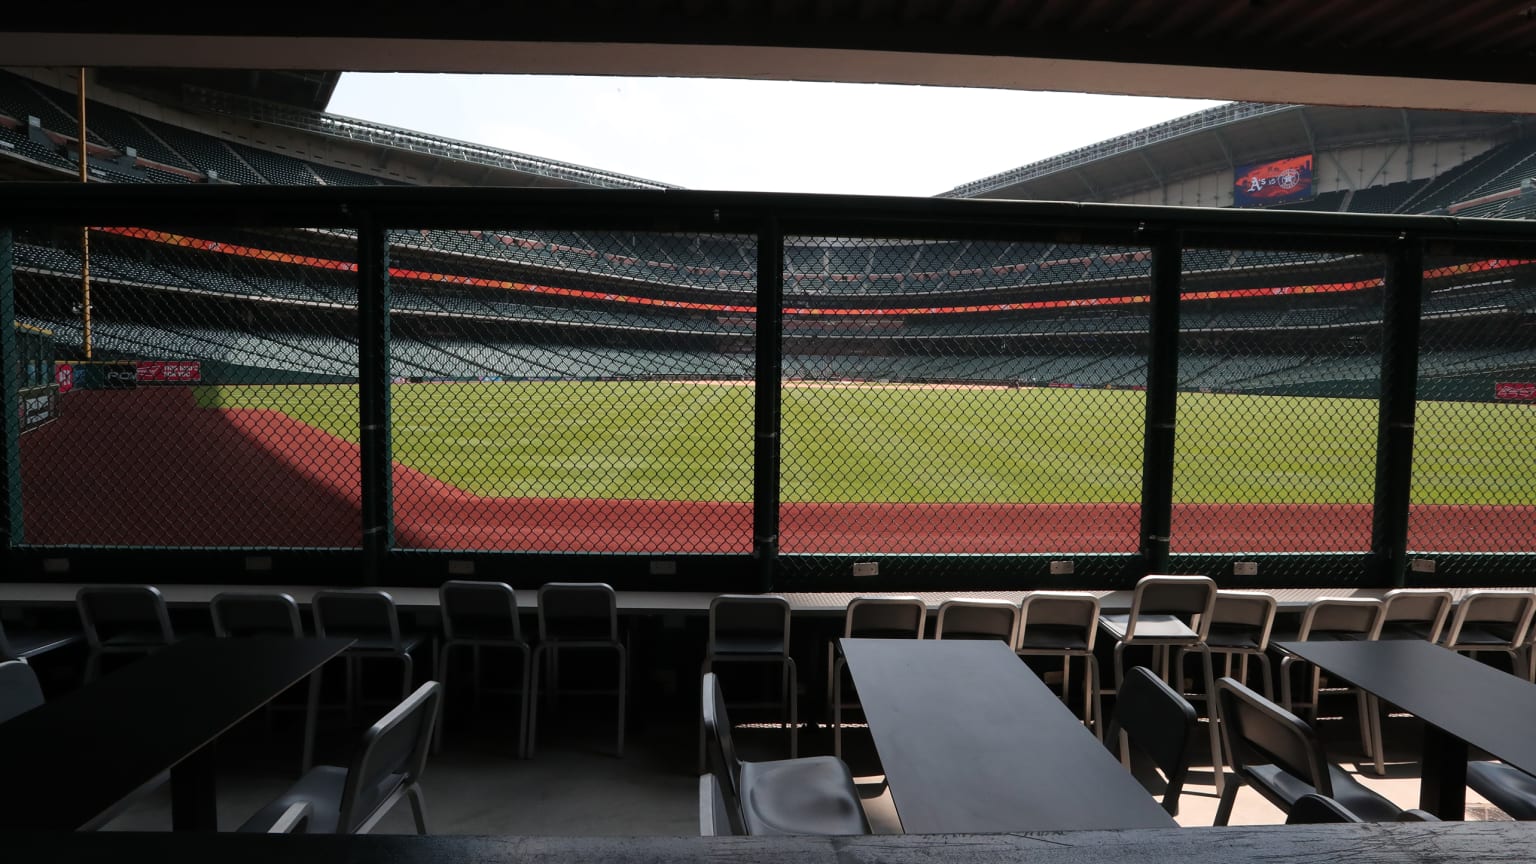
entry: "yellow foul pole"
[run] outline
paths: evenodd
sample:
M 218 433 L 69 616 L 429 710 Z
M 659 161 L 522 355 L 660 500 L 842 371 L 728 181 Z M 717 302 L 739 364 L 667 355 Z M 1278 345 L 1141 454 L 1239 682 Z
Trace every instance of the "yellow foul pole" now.
M 82 226 L 81 244 L 82 258 L 82 288 L 83 344 L 84 353 L 87 360 L 92 358 L 89 226 Z M 80 66 L 78 78 L 78 110 L 79 178 L 81 183 L 88 183 L 86 100 L 86 69 Z

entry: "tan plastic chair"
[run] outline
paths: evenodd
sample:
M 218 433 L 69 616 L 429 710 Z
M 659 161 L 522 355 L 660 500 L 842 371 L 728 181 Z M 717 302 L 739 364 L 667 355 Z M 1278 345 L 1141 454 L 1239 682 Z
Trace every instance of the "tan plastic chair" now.
M 1019 612 L 1020 606 L 1005 600 L 965 598 L 953 598 L 942 603 L 938 609 L 934 636 L 935 640 L 948 639 L 1000 639 L 1011 647 L 1016 643 Z
M 454 648 L 471 648 L 475 709 L 479 711 L 482 686 L 481 658 L 482 648 L 509 649 L 517 651 L 520 695 L 517 744 L 519 758 L 527 758 L 528 737 L 527 722 L 530 701 L 532 648 L 523 637 L 515 592 L 507 583 L 483 581 L 449 580 L 439 587 L 439 600 L 445 638 L 438 659 L 437 679 L 443 686 L 446 701 L 450 654 Z M 434 744 L 434 751 L 441 750 L 445 722 L 438 722 Z
M 1425 640 L 1433 643 L 1440 640 L 1454 603 L 1454 598 L 1450 591 L 1442 589 L 1413 589 L 1404 588 L 1389 590 L 1383 597 L 1382 622 L 1378 640 Z M 1384 752 L 1383 715 L 1379 698 L 1373 694 L 1366 694 L 1366 701 L 1371 727 L 1372 742 L 1370 749 L 1378 776 L 1385 776 Z
M 850 601 L 845 614 L 844 638 L 876 638 L 923 639 L 927 615 L 927 603 L 919 597 L 906 595 L 895 596 L 857 597 Z M 828 645 L 829 663 L 829 701 L 833 718 L 834 755 L 841 757 L 842 749 L 843 673 L 846 663 L 835 641 Z
M 1212 653 L 1224 657 L 1224 677 L 1233 677 L 1234 660 L 1238 660 L 1237 680 L 1247 682 L 1249 658 L 1259 661 L 1264 696 L 1273 699 L 1273 675 L 1267 651 L 1277 611 L 1277 601 L 1267 592 L 1219 590 L 1217 594 L 1207 641 Z
M 1073 658 L 1084 660 L 1084 689 L 1083 722 L 1090 725 L 1101 742 L 1104 736 L 1099 663 L 1094 653 L 1100 610 L 1099 598 L 1089 593 L 1037 591 L 1026 595 L 1021 604 L 1015 649 L 1018 656 L 1057 656 L 1062 658 L 1063 700 L 1067 698 Z
M 1177 650 L 1181 663 L 1185 651 L 1198 651 L 1201 656 L 1215 788 L 1220 792 L 1224 784 L 1215 682 L 1211 651 L 1206 641 L 1216 599 L 1217 585 L 1210 577 L 1154 574 L 1140 578 L 1134 588 L 1131 608 L 1128 613 L 1101 613 L 1099 628 L 1115 641 L 1113 657 L 1116 694 L 1124 680 L 1124 649 L 1133 646 L 1148 646 L 1154 650 L 1154 663 L 1165 681 L 1169 679 L 1171 655 Z M 1129 768 L 1129 749 L 1122 740 L 1120 749 L 1122 761 Z
M 1337 598 L 1323 597 L 1312 601 L 1305 610 L 1294 641 L 1375 641 L 1382 628 L 1384 605 L 1382 600 L 1371 598 Z M 1318 705 L 1322 684 L 1321 670 L 1293 655 L 1285 655 L 1280 664 L 1282 704 L 1286 711 L 1297 713 L 1297 707 L 1307 708 L 1314 723 L 1318 713 Z M 1349 688 L 1356 696 L 1360 727 L 1360 739 L 1363 752 L 1381 764 L 1381 757 L 1377 745 L 1378 725 L 1367 693 L 1354 688 Z M 1310 667 L 1307 702 L 1298 703 L 1293 699 L 1291 668 L 1298 663 Z M 1383 767 L 1379 767 L 1378 774 L 1385 772 Z
M 794 759 L 798 754 L 798 673 L 795 661 L 790 652 L 791 609 L 786 599 L 771 595 L 743 595 L 727 594 L 714 597 L 710 604 L 706 655 L 702 664 L 702 672 L 709 674 L 715 664 L 725 662 L 772 663 L 781 666 L 781 686 L 779 707 L 786 712 L 786 725 L 790 738 L 789 756 Z M 699 758 L 700 771 L 705 767 L 705 731 L 701 720 Z
M 1494 651 L 1509 654 L 1516 674 L 1520 674 L 1521 656 L 1536 609 L 1536 593 L 1512 591 L 1476 591 L 1465 595 L 1457 606 L 1443 643 L 1447 648 L 1475 657 L 1479 652 Z
M 613 650 L 616 656 L 618 666 L 616 756 L 622 756 L 624 745 L 628 667 L 628 650 L 619 637 L 616 594 L 612 587 L 604 583 L 545 583 L 538 591 L 538 619 L 539 641 L 532 658 L 532 676 L 526 752 L 530 758 L 535 750 L 542 659 L 548 656 L 549 689 L 552 694 L 559 693 L 559 653 L 564 650 Z

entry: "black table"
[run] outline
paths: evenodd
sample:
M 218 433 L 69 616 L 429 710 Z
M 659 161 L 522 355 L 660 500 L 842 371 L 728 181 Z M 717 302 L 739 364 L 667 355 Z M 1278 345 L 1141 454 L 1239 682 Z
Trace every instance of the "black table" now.
M 1326 670 L 1331 676 L 1359 688 L 1424 721 L 1420 807 L 1446 820 L 1464 817 L 1466 768 L 1469 743 L 1517 768 L 1536 774 L 1536 685 L 1462 655 L 1422 640 L 1389 641 L 1281 642 L 1276 646 Z
M 894 802 L 906 833 L 965 833 L 1175 827 L 1175 821 L 1008 646 L 999 641 L 844 639 L 840 642 L 880 757 Z
M 285 636 L 229 639 L 196 638 L 184 640 L 110 674 L 66 696 L 0 724 L 0 829 L 75 829 L 88 825 L 169 770 L 172 784 L 173 829 L 216 831 L 215 740 L 227 730 L 306 677 L 351 644 L 351 639 L 296 639 Z

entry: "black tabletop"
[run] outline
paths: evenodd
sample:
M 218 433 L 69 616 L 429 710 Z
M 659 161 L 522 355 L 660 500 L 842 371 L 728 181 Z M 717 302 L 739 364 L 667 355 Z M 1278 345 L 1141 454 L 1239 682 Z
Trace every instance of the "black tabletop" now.
M 1527 772 L 1536 773 L 1536 735 L 1532 732 L 1536 717 L 1536 686 L 1525 680 L 1426 641 L 1394 640 L 1375 642 L 1281 642 L 1276 645 L 1328 671 L 1332 675 L 1373 694 L 1445 732 Z
M 193 753 L 342 651 L 352 640 L 255 637 L 235 639 L 190 638 L 124 667 L 76 691 L 0 725 L 0 828 L 73 829 L 86 823 Z
M 948 833 L 1173 827 L 1176 823 L 1045 684 L 1001 641 L 843 639 L 841 643 L 882 762 L 897 811 L 906 833 Z

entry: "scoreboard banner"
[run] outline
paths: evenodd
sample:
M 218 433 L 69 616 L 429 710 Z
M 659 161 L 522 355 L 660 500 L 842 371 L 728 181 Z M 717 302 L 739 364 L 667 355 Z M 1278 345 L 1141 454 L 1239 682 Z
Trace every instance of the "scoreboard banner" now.
M 1495 400 L 1526 401 L 1536 402 L 1536 382 L 1495 382 Z
M 1239 166 L 1235 172 L 1233 195 L 1235 207 L 1263 206 L 1312 199 L 1315 195 L 1313 184 L 1313 156 L 1308 154 Z
M 136 361 L 136 383 L 195 383 L 201 380 L 200 361 L 190 360 L 186 361 Z

